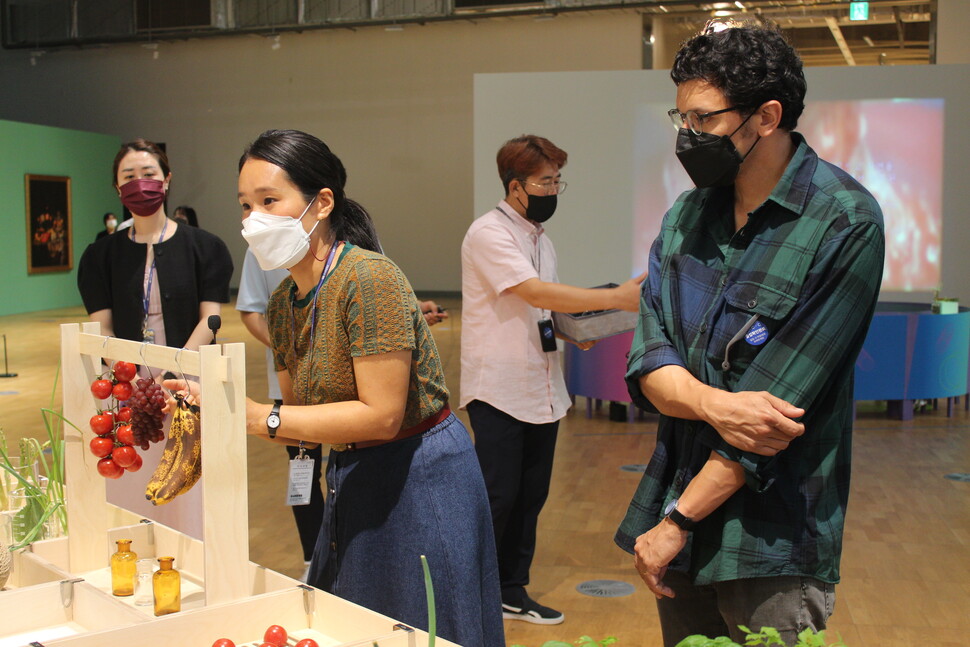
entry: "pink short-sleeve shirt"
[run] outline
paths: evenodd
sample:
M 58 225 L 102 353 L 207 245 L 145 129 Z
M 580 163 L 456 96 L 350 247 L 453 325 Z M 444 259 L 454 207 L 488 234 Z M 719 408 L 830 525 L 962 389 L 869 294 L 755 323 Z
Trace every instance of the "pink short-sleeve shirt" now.
M 467 232 L 462 245 L 462 314 L 460 408 L 475 400 L 481 400 L 521 421 L 536 424 L 552 422 L 564 416 L 570 403 L 562 372 L 560 352 L 544 352 L 541 347 L 538 322 L 551 316 L 549 311 L 533 307 L 507 289 L 534 277 L 546 282 L 557 282 L 557 260 L 553 245 L 542 229 L 518 214 L 510 205 L 502 201 L 497 207 L 475 220 Z

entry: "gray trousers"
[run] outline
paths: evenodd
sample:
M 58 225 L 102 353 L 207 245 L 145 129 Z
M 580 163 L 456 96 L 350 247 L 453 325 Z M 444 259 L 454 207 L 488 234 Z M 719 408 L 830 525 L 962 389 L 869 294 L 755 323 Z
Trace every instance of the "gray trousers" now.
M 806 628 L 812 628 L 817 632 L 823 630 L 834 609 L 834 585 L 811 578 L 794 576 L 767 577 L 727 581 L 710 585 L 694 586 L 686 574 L 668 570 L 663 581 L 676 592 L 676 597 L 660 599 L 657 603 L 665 647 L 674 647 L 687 636 L 699 634 L 712 638 L 729 635 L 735 643 L 744 644 L 746 634 L 737 628 L 743 624 L 757 633 L 763 626 L 776 628 L 787 646 L 796 643 L 798 633 Z

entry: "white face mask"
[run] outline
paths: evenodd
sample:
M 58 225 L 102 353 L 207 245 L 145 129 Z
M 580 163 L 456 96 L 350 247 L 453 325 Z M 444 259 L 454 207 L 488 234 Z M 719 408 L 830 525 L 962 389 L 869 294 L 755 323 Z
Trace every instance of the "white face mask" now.
M 319 223 L 319 219 L 313 226 L 309 233 L 304 231 L 301 220 L 314 203 L 315 198 L 306 207 L 300 217 L 296 219 L 286 216 L 279 216 L 253 211 L 242 222 L 243 228 L 241 232 L 262 269 L 266 271 L 283 268 L 289 269 L 303 259 L 310 249 L 310 235 Z

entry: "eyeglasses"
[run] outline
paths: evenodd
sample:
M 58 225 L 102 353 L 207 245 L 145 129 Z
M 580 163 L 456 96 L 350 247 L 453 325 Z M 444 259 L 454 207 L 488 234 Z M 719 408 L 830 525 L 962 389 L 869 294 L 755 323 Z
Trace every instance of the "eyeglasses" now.
M 709 117 L 738 109 L 736 106 L 700 114 L 693 110 L 682 113 L 676 108 L 670 109 L 667 113 L 675 129 L 688 128 L 693 134 L 698 135 L 702 134 L 703 130 L 703 120 Z
M 537 183 L 520 180 L 524 184 L 528 184 L 537 187 L 542 191 L 544 195 L 556 195 L 564 193 L 568 182 L 556 180 L 544 183 Z

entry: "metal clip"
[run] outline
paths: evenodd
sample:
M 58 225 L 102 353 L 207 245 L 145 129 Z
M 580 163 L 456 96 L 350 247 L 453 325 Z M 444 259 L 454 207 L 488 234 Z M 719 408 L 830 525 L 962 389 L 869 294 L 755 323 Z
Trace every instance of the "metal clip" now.
M 398 623 L 393 626 L 394 631 L 402 630 L 408 633 L 408 647 L 416 647 L 416 634 L 414 629 L 404 624 Z
M 64 608 L 69 608 L 73 605 L 74 591 L 74 584 L 78 582 L 82 582 L 83 578 L 74 578 L 76 579 L 62 580 L 60 583 L 61 601 Z
M 314 603 L 315 605 L 314 588 L 305 584 L 298 585 L 303 591 L 303 600 L 304 610 L 307 617 L 307 626 L 309 627 L 312 623 L 311 621 L 315 611 Z

